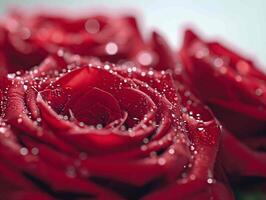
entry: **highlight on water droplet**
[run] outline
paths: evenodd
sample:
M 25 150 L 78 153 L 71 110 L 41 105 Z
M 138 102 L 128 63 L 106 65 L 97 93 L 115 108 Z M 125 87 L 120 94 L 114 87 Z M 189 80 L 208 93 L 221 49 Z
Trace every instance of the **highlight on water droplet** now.
M 106 53 L 110 55 L 114 55 L 118 52 L 118 48 L 117 44 L 113 42 L 110 42 L 106 44 L 105 49 Z

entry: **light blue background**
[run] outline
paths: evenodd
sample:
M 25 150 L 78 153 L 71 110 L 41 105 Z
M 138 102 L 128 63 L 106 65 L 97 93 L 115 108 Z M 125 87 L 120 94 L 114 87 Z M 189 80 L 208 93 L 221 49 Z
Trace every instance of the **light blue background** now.
M 34 10 L 44 8 L 37 5 L 44 5 L 53 9 L 63 7 L 72 10 L 76 10 L 74 12 L 95 10 L 96 7 L 101 11 L 110 10 L 114 12 L 137 12 L 143 22 L 145 29 L 158 28 L 163 34 L 167 36 L 175 48 L 179 47 L 182 37 L 182 30 L 188 25 L 195 27 L 204 35 L 209 38 L 222 38 L 225 43 L 232 45 L 243 53 L 255 60 L 266 70 L 266 0 L 225 0 L 221 1 L 217 0 L 165 0 L 161 1 L 157 0 L 111 0 L 107 1 L 101 0 L 47 0 L 43 1 L 31 0 L 0 0 L 0 12 L 3 14 L 9 5 L 17 5 Z

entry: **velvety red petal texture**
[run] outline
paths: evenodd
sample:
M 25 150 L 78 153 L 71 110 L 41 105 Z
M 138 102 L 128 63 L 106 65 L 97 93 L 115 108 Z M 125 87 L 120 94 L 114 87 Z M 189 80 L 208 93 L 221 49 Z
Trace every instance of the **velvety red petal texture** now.
M 76 54 L 99 58 L 103 61 L 126 63 L 134 61 L 136 65 L 148 67 L 154 66 L 157 69 L 166 69 L 174 67 L 174 56 L 173 52 L 163 37 L 155 31 L 146 42 L 140 33 L 136 19 L 131 16 L 116 16 L 118 17 L 98 15 L 74 18 L 54 15 L 49 15 L 27 14 L 21 11 L 15 10 L 10 15 L 3 23 L 3 30 L 0 30 L 0 35 L 3 41 L 0 45 L 4 51 L 0 55 L 0 65 L 2 62 L 8 72 L 13 72 L 22 69 L 28 69 L 40 63 L 45 57 L 52 53 L 56 53 L 61 48 Z
M 266 75 L 258 69 L 252 61 L 241 56 L 229 49 L 216 42 L 206 42 L 190 30 L 185 33 L 183 46 L 179 54 L 184 68 L 184 78 L 192 89 L 205 103 L 209 105 L 215 115 L 225 127 L 224 133 L 222 137 L 221 153 L 221 158 L 226 169 L 231 179 L 240 178 L 256 177 L 261 179 L 264 184 L 266 183 L 265 175 L 266 163 L 265 143 L 266 119 Z M 259 184 L 259 180 L 256 180 L 257 184 Z
M 258 70 L 254 63 L 215 42 L 206 42 L 191 31 L 186 32 L 182 48 L 177 57 L 166 39 L 154 30 L 144 37 L 136 19 L 131 16 L 111 15 L 69 16 L 46 14 L 35 14 L 13 10 L 0 24 L 0 199 L 13 200 L 82 200 L 89 199 L 116 200 L 120 199 L 171 200 L 234 200 L 240 190 L 266 190 L 266 140 L 265 136 L 266 126 L 266 76 Z
M 3 90 L 6 95 L 2 101 L 3 109 L 1 151 L 3 170 L 9 170 L 12 175 L 6 177 L 3 183 L 11 183 L 14 176 L 22 182 L 16 181 L 12 191 L 18 191 L 12 199 L 34 198 L 39 196 L 44 199 L 81 199 L 97 198 L 104 199 L 134 199 L 138 198 L 149 199 L 175 199 L 179 198 L 192 199 L 202 199 L 206 198 L 221 199 L 233 199 L 229 189 L 222 183 L 222 177 L 214 175 L 214 167 L 220 139 L 220 130 L 219 125 L 208 110 L 193 96 L 184 96 L 184 92 L 188 92 L 180 82 L 178 86 L 172 78 L 171 74 L 148 70 L 144 70 L 112 64 L 91 65 L 80 59 L 81 66 L 70 61 L 72 55 L 66 54 L 60 56 L 54 55 L 47 59 L 37 68 L 12 77 L 9 75 Z M 188 100 L 193 103 L 185 111 L 181 109 Z M 73 66 L 70 68 L 61 68 L 61 66 Z M 58 70 L 55 74 L 54 68 Z

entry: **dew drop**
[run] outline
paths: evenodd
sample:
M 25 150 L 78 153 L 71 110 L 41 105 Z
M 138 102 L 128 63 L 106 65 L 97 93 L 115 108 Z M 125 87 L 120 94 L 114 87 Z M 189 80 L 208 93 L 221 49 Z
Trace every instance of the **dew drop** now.
M 168 153 L 172 155 L 175 154 L 175 149 L 171 148 L 170 148 L 168 152 L 170 152 Z
M 85 23 L 84 25 L 85 29 L 88 33 L 94 34 L 98 32 L 99 32 L 100 28 L 100 26 L 99 22 L 95 19 L 88 19 Z
M 136 67 L 132 67 L 132 71 L 135 72 L 137 71 L 137 68 Z
M 66 169 L 66 175 L 71 178 L 77 177 L 76 176 L 76 171 L 74 167 L 72 166 L 68 166 Z
M 153 58 L 151 54 L 152 53 L 150 53 L 147 51 L 142 51 L 138 53 L 137 58 L 138 62 L 141 64 L 146 66 L 151 64 L 153 60 Z
M 227 68 L 225 67 L 221 67 L 219 70 L 221 74 L 226 74 L 227 72 Z
M 68 120 L 68 116 L 66 115 L 64 115 L 63 118 L 64 120 Z
M 151 69 L 149 72 L 148 70 L 148 75 L 152 76 L 154 73 Z
M 143 151 L 146 151 L 148 149 L 147 145 L 141 145 L 140 149 Z
M 183 113 L 186 113 L 187 112 L 187 108 L 186 107 L 182 107 L 181 109 Z
M 126 128 L 123 124 L 120 128 L 121 131 L 125 131 L 126 129 Z
M 5 133 L 6 128 L 2 127 L 0 127 L 0 132 L 1 134 Z
M 196 178 L 197 177 L 193 174 L 192 174 L 188 177 L 192 180 L 195 180 Z
M 118 52 L 118 48 L 117 44 L 113 42 L 110 42 L 106 44 L 105 49 L 106 53 L 110 55 L 114 55 Z
M 146 144 L 150 141 L 149 140 L 148 138 L 144 138 L 143 141 L 144 144 Z
M 203 131 L 205 129 L 203 127 L 199 127 L 197 128 L 199 131 Z
M 18 123 L 22 123 L 22 118 L 18 118 L 17 121 Z
M 23 156 L 26 156 L 28 153 L 28 149 L 24 147 L 23 146 L 20 150 L 20 154 Z
M 186 104 L 187 102 L 187 105 L 191 105 L 193 103 L 192 100 L 187 100 Z
M 11 79 L 15 78 L 16 74 L 14 73 L 10 73 L 12 74 L 8 74 L 7 76 L 10 80 Z
M 145 72 L 141 72 L 141 76 L 144 76 L 142 77 L 146 76 L 146 73 Z
M 158 164 L 162 166 L 163 165 L 167 162 L 166 161 L 164 158 L 159 158 L 158 160 Z
M 214 61 L 214 65 L 215 67 L 219 67 L 223 66 L 224 63 L 222 58 L 215 58 Z
M 190 91 L 185 91 L 184 96 L 189 97 L 191 95 Z
M 110 69 L 110 65 L 106 64 L 105 63 L 104 68 L 105 70 L 109 70 Z
M 87 153 L 83 152 L 82 151 L 79 155 L 80 160 L 86 160 L 88 156 L 87 157 Z
M 207 181 L 208 184 L 213 184 L 214 183 L 214 179 L 212 178 L 208 178 Z
M 194 151 L 195 149 L 195 147 L 194 146 L 190 146 L 191 151 Z
M 31 153 L 34 155 L 38 155 L 39 153 L 39 149 L 35 147 L 34 146 L 31 150 Z
M 80 174 L 84 177 L 88 177 L 89 175 L 89 171 L 85 168 L 81 168 L 80 170 Z
M 22 72 L 18 71 L 17 70 L 16 75 L 20 76 L 18 75 L 21 75 L 21 73 Z
M 64 55 L 64 50 L 63 49 L 59 49 L 57 52 L 57 54 L 59 57 L 63 57 Z
M 85 126 L 85 123 L 83 122 L 79 122 L 79 126 L 81 126 L 81 127 Z
M 207 47 L 203 47 L 201 48 L 197 51 L 195 55 L 197 57 L 195 58 L 201 59 L 209 55 L 209 51 Z
M 150 157 L 154 158 L 157 157 L 157 153 L 155 151 L 151 151 L 153 152 L 150 152 Z
M 133 117 L 132 119 L 136 121 L 139 121 L 139 118 Z
M 102 129 L 103 127 L 103 125 L 101 124 L 97 124 L 96 127 L 98 129 Z
M 258 96 L 262 96 L 263 92 L 264 91 L 260 88 L 258 88 L 255 90 L 255 94 Z
M 20 35 L 21 39 L 26 40 L 30 38 L 31 36 L 31 32 L 29 28 L 25 27 L 24 26 L 21 30 Z

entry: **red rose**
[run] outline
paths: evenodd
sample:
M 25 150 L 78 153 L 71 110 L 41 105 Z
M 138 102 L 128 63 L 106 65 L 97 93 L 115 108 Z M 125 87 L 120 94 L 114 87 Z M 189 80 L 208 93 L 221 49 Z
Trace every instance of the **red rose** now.
M 110 64 L 90 64 L 95 61 L 65 53 L 60 56 L 54 55 L 49 57 L 38 67 L 19 75 L 9 74 L 1 83 L 1 94 L 5 94 L 1 101 L 0 153 L 1 157 L 0 166 L 1 179 L 0 183 L 4 188 L 0 195 L 8 199 L 87 199 L 91 198 L 110 199 L 134 199 L 138 198 L 149 199 L 213 199 L 218 200 L 233 199 L 222 178 L 217 167 L 216 156 L 219 144 L 220 130 L 218 125 L 208 110 L 187 90 L 185 86 L 179 83 L 176 88 L 169 73 L 144 70 L 134 67 L 128 67 Z
M 145 41 L 142 37 L 135 18 L 130 16 L 119 17 L 99 16 L 80 17 L 75 19 L 67 17 L 52 15 L 29 15 L 15 11 L 11 13 L 5 22 L 3 28 L 3 52 L 5 59 L 4 61 L 8 71 L 13 72 L 20 69 L 28 69 L 33 66 L 39 64 L 48 54 L 57 52 L 61 48 L 76 54 L 90 56 L 96 56 L 102 60 L 112 62 L 126 63 L 128 64 L 133 61 L 137 64 L 142 66 L 151 67 L 158 69 L 174 68 L 174 60 L 172 52 L 170 48 L 166 42 L 158 33 L 154 32 L 149 40 Z M 0 62 L 2 61 L 0 53 Z
M 264 132 L 266 131 L 266 75 L 259 71 L 253 62 L 235 53 L 216 42 L 206 42 L 190 31 L 186 32 L 183 46 L 176 59 L 166 40 L 155 31 L 144 40 L 135 17 L 98 15 L 83 17 L 74 17 L 46 14 L 28 14 L 14 10 L 0 25 L 0 199 L 23 200 L 36 199 L 40 200 L 63 199 L 140 199 L 229 200 L 234 199 L 229 184 L 237 192 L 247 184 L 252 189 L 265 188 L 266 166 L 266 140 Z
M 197 93 L 202 100 L 209 105 L 215 115 L 221 122 L 227 130 L 224 131 L 221 149 L 221 155 L 226 169 L 234 175 L 266 177 L 266 155 L 264 151 L 266 147 L 266 140 L 265 136 L 266 126 L 266 75 L 260 72 L 253 62 L 237 54 L 216 42 L 206 42 L 190 31 L 186 31 L 184 43 L 179 55 L 184 66 L 184 76 L 195 93 Z

